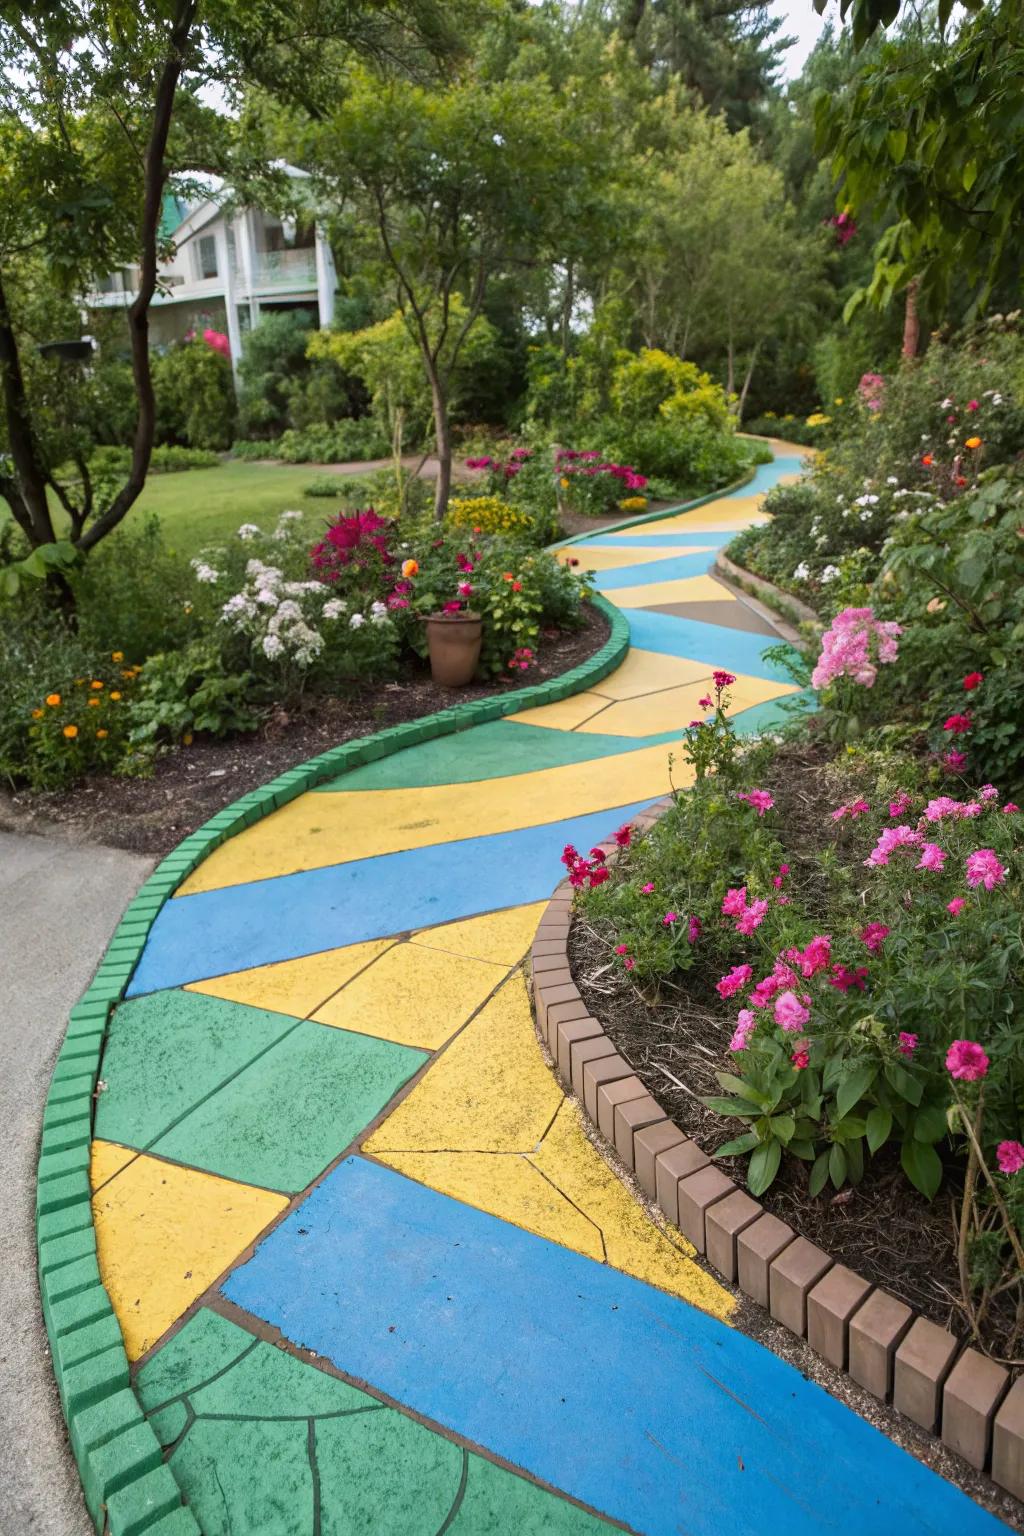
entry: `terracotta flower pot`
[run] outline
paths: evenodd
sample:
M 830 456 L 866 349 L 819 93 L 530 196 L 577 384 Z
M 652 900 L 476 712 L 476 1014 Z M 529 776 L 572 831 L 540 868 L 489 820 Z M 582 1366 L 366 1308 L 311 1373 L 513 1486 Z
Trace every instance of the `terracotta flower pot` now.
M 482 642 L 482 620 L 479 614 L 467 612 L 440 613 L 432 615 L 425 620 L 433 682 L 449 687 L 463 687 L 471 682 L 479 662 Z

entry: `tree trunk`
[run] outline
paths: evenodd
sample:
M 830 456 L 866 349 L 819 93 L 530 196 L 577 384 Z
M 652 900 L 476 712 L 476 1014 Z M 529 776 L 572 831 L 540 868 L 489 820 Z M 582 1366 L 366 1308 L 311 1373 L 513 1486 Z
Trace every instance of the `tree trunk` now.
M 919 281 L 916 277 L 907 285 L 905 303 L 905 314 L 902 349 L 902 357 L 912 359 L 917 356 L 920 332 L 920 324 L 917 307 Z
M 737 413 L 738 420 L 742 422 L 746 400 L 760 347 L 760 341 L 753 348 L 738 402 Z
M 443 385 L 436 369 L 430 369 L 430 377 L 438 466 L 434 506 L 435 518 L 440 522 L 444 518 L 451 489 L 452 467 L 452 451 L 449 416 Z
M 734 393 L 735 377 L 735 358 L 734 345 L 730 334 L 728 345 L 727 356 L 728 362 L 727 371 L 726 392 L 727 396 L 731 398 Z
M 574 267 L 571 258 L 566 264 L 566 277 L 561 316 L 561 349 L 563 357 L 568 357 L 570 348 L 571 330 L 571 318 L 575 300 Z
M 7 435 L 17 494 L 11 501 L 11 510 L 33 548 L 55 542 L 55 535 L 46 494 L 47 476 L 39 458 L 31 422 L 31 410 L 27 395 L 19 350 L 0 273 L 0 378 Z

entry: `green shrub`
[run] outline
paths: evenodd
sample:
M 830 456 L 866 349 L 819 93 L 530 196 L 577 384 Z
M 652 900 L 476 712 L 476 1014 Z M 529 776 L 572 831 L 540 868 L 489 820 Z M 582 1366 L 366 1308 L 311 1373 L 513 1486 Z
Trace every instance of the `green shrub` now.
M 159 520 L 152 516 L 139 523 L 121 527 L 73 571 L 71 579 L 75 591 L 79 631 L 83 641 L 97 651 L 122 650 L 134 664 L 157 652 L 183 647 L 215 621 L 215 611 L 206 591 L 197 586 L 187 558 L 167 546 Z
M 204 449 L 223 450 L 231 444 L 234 432 L 236 408 L 230 361 L 224 354 L 199 337 L 173 346 L 153 360 L 153 379 L 157 405 L 157 438 L 159 442 Z
M 312 326 L 312 316 L 305 310 L 270 312 L 262 316 L 259 324 L 245 334 L 239 363 L 238 426 L 245 437 L 275 438 L 290 424 L 288 412 L 291 389 L 309 370 L 306 350 Z
M 323 424 L 307 428 L 301 432 L 291 429 L 283 433 L 276 445 L 276 454 L 287 462 L 294 463 L 315 462 L 330 463 L 372 459 L 386 457 L 391 447 L 377 424 L 370 417 L 357 420 L 342 420 L 329 426 Z
M 152 450 L 149 468 L 149 474 L 171 473 L 218 467 L 222 462 L 219 454 L 211 450 L 173 446 L 157 445 Z M 90 473 L 96 478 L 126 475 L 131 463 L 131 449 L 123 446 L 105 445 L 96 448 L 89 462 Z
M 141 670 L 137 694 L 130 709 L 131 741 L 140 752 L 150 752 L 160 745 L 189 741 L 194 732 L 204 732 L 217 737 L 256 729 L 261 717 L 250 701 L 252 677 L 249 672 L 228 672 L 215 645 L 200 639 L 179 650 L 151 655 Z
M 315 478 L 303 487 L 303 495 L 315 498 L 324 498 L 337 499 L 342 493 L 343 487 L 338 476 L 334 475 L 323 475 Z

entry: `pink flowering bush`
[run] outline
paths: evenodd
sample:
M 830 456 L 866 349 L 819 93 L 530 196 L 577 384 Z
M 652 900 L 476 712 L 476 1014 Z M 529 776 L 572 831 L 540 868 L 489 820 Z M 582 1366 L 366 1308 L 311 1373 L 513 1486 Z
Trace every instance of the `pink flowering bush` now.
M 877 679 L 879 665 L 895 663 L 898 656 L 897 638 L 902 632 L 901 626 L 894 621 L 877 621 L 872 608 L 851 608 L 839 612 L 823 636 L 821 653 L 811 677 L 812 686 L 819 690 L 828 688 L 841 678 L 847 678 L 862 687 L 871 688 Z

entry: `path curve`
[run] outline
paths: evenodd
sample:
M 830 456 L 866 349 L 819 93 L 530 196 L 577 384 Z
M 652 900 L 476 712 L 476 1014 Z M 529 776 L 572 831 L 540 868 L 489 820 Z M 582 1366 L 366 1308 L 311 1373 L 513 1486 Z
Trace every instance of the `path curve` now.
M 691 510 L 590 537 L 558 553 L 595 570 L 597 586 L 627 617 L 633 645 L 622 666 L 584 692 L 369 762 L 291 801 L 224 843 L 187 876 L 159 913 L 105 1037 L 90 1166 L 99 1267 L 132 1363 L 132 1385 L 106 1383 L 73 1430 L 91 1509 L 117 1534 L 151 1529 L 160 1536 L 442 1536 L 585 1536 L 620 1527 L 651 1536 L 892 1532 L 915 1536 L 998 1532 L 1000 1524 L 771 1353 L 728 1326 L 733 1296 L 700 1267 L 680 1234 L 653 1224 L 605 1162 L 539 1052 L 522 967 L 567 841 L 586 847 L 666 792 L 667 754 L 718 666 L 733 672 L 738 728 L 762 730 L 794 687 L 762 654 L 772 627 L 707 572 L 718 549 L 760 514 L 764 490 L 799 469 L 799 450 L 781 446 L 748 486 Z M 45 1281 L 50 1311 L 93 1289 L 55 1286 L 86 1259 L 72 1249 Z M 80 1404 L 110 1339 L 61 1378 L 65 1398 Z

